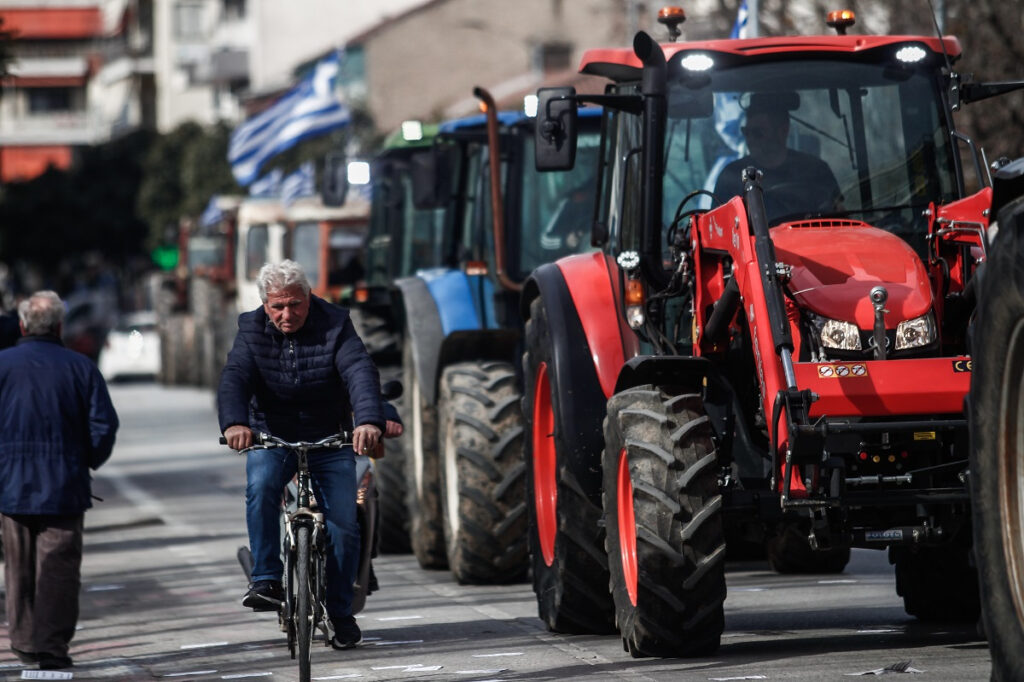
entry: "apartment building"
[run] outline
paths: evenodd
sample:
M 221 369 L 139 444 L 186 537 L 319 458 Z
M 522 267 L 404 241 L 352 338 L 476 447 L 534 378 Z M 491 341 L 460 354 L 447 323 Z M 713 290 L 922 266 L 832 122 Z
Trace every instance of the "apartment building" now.
M 48 166 L 67 168 L 72 162 L 77 148 L 102 142 L 139 127 L 153 124 L 153 68 L 148 54 L 149 40 L 147 4 L 144 0 L 7 0 L 0 2 L 0 13 L 4 29 L 14 34 L 13 55 L 0 104 L 0 183 L 29 179 L 45 171 Z

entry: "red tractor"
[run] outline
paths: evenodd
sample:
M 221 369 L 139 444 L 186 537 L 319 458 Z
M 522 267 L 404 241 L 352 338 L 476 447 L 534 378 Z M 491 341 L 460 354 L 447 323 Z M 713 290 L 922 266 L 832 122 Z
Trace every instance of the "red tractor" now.
M 853 13 L 829 15 L 839 34 L 660 44 L 641 32 L 631 49 L 591 50 L 580 71 L 610 79 L 604 96 L 577 96 L 569 87 L 540 91 L 536 156 L 541 167 L 563 168 L 572 161 L 576 106 L 585 100 L 606 109 L 594 234 L 605 253 L 576 256 L 537 270 L 525 290 L 527 412 L 533 424 L 526 455 L 532 485 L 531 548 L 540 615 L 553 630 L 598 631 L 616 626 L 632 655 L 705 655 L 717 649 L 724 624 L 726 539 L 763 536 L 773 565 L 782 570 L 842 571 L 852 547 L 887 550 L 907 612 L 922 619 L 977 619 L 980 609 L 972 549 L 967 422 L 963 407 L 972 375 L 967 336 L 975 305 L 975 274 L 984 260 L 993 193 L 980 149 L 954 126 L 952 115 L 961 105 L 1022 87 L 1024 83 L 963 83 L 951 66 L 961 52 L 955 37 L 844 35 Z M 781 150 L 765 153 L 757 139 L 781 134 Z

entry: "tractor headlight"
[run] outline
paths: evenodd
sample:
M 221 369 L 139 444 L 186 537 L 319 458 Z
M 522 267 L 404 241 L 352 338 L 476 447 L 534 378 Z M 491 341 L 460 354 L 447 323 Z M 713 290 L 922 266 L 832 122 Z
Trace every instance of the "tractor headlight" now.
M 934 341 L 936 337 L 935 325 L 931 312 L 926 315 L 899 323 L 896 332 L 895 351 L 917 348 L 928 345 Z
M 861 350 L 862 346 L 859 328 L 854 324 L 845 321 L 823 318 L 821 326 L 820 338 L 822 347 L 843 350 Z

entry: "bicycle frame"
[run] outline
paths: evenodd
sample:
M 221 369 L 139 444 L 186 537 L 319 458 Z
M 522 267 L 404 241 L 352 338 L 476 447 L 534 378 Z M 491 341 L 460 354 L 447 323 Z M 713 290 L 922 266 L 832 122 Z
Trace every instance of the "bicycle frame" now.
M 279 626 L 286 634 L 290 657 L 299 659 L 300 681 L 307 682 L 310 678 L 310 648 L 317 628 L 324 634 L 324 646 L 329 646 L 333 632 L 326 615 L 325 599 L 326 587 L 326 529 L 323 512 L 316 510 L 308 459 L 309 451 L 321 448 L 340 448 L 351 445 L 351 435 L 343 432 L 314 442 L 288 442 L 268 434 L 257 434 L 257 444 L 238 452 L 243 453 L 256 449 L 284 448 L 296 454 L 296 491 L 292 499 L 288 499 L 287 490 L 282 502 L 282 519 L 285 530 L 283 544 L 284 573 L 283 584 L 285 599 L 279 611 Z

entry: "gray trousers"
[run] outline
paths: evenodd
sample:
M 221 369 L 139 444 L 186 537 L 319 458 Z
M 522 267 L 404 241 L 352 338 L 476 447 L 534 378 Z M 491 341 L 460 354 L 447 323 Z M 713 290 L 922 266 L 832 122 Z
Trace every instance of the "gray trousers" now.
M 56 656 L 66 656 L 75 631 L 79 613 L 80 572 L 82 559 L 84 513 L 66 516 L 40 515 L 1 515 L 5 562 L 6 612 L 11 647 L 28 653 L 46 653 Z

